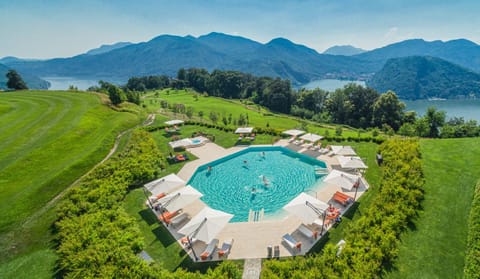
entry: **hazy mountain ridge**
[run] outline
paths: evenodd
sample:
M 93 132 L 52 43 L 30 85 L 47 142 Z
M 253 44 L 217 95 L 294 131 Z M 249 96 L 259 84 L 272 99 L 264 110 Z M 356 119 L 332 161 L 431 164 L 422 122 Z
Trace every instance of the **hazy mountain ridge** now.
M 116 43 L 108 45 L 101 45 L 100 47 L 92 49 L 86 52 L 85 54 L 90 55 L 95 55 L 105 53 L 111 51 L 115 49 L 121 48 L 133 44 L 130 42 L 120 42 Z
M 350 56 L 360 54 L 368 51 L 366 51 L 366 50 L 349 45 L 337 45 L 329 48 L 324 51 L 323 54 L 338 55 Z
M 59 58 L 41 61 L 12 61 L 9 65 L 26 72 L 44 76 L 92 77 L 101 78 L 126 79 L 132 76 L 164 74 L 174 76 L 179 68 L 199 67 L 209 70 L 217 69 L 242 71 L 254 74 L 291 79 L 294 84 L 305 83 L 313 79 L 321 78 L 325 76 L 353 77 L 370 72 L 369 64 L 356 58 L 342 57 L 336 58 L 329 55 L 323 55 L 305 46 L 296 44 L 284 38 L 278 38 L 263 44 L 241 37 L 217 33 L 212 33 L 196 38 L 190 36 L 182 37 L 170 35 L 162 35 L 154 38 L 148 42 L 133 44 L 94 55 L 83 54 L 69 58 Z
M 163 74 L 175 77 L 179 68 L 204 68 L 210 71 L 215 69 L 228 70 L 236 70 L 260 76 L 280 77 L 290 79 L 294 85 L 304 84 L 312 80 L 326 78 L 367 79 L 372 77 L 374 73 L 380 71 L 388 59 L 415 55 L 440 57 L 448 61 L 476 71 L 480 71 L 480 46 L 470 41 L 462 39 L 445 42 L 439 41 L 427 42 L 420 39 L 408 40 L 352 56 L 321 54 L 306 46 L 294 43 L 284 38 L 276 38 L 265 44 L 257 42 L 247 38 L 220 33 L 213 32 L 199 37 L 188 36 L 160 35 L 147 42 L 132 44 L 111 49 L 103 47 L 104 52 L 93 55 L 83 54 L 68 58 L 60 58 L 37 61 L 28 61 L 20 59 L 7 59 L 6 65 L 28 74 L 42 76 L 65 76 L 83 78 L 125 81 L 132 76 L 155 75 Z
M 480 74 L 442 59 L 434 57 L 414 56 L 409 57 L 395 58 L 389 59 L 380 72 L 379 70 L 367 84 L 380 92 L 385 92 L 389 90 L 395 91 L 400 98 L 412 100 L 416 99 L 437 98 L 453 99 L 476 98 L 480 97 Z

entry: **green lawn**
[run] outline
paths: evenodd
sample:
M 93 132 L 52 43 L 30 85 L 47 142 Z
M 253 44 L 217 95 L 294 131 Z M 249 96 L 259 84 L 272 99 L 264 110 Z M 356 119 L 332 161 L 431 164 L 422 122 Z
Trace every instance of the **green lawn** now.
M 18 269 L 25 269 L 27 275 L 29 269 L 39 278 L 45 272 L 52 272 L 55 259 L 54 253 L 50 250 L 52 236 L 50 230 L 55 217 L 54 211 L 50 210 L 37 214 L 50 200 L 91 168 L 106 155 L 113 144 L 116 134 L 139 123 L 141 118 L 135 113 L 117 112 L 102 104 L 100 96 L 91 93 L 42 91 L 0 92 L 0 251 L 0 277 L 5 278 L 2 274 L 15 274 L 19 276 Z M 38 255 L 43 255 L 41 260 L 37 259 Z M 34 218 L 29 217 L 35 214 Z
M 148 111 L 165 115 L 156 118 L 155 124 L 161 124 L 166 120 L 174 118 L 187 119 L 186 115 L 180 114 L 175 114 L 168 110 L 161 108 L 161 100 L 167 101 L 169 105 L 182 104 L 186 107 L 194 107 L 194 112 L 193 119 L 197 121 L 202 121 L 211 123 L 209 116 L 210 112 L 216 112 L 219 116 L 218 125 L 223 125 L 222 118 L 224 116 L 228 118 L 229 114 L 232 114 L 232 119 L 238 119 L 240 114 L 244 115 L 248 114 L 249 126 L 260 127 L 269 127 L 277 129 L 281 131 L 289 129 L 298 128 L 302 127 L 313 133 L 325 134 L 327 130 L 330 135 L 335 135 L 335 126 L 329 125 L 321 125 L 308 121 L 304 121 L 294 117 L 286 115 L 275 114 L 262 107 L 252 104 L 248 105 L 237 100 L 228 100 L 216 97 L 199 95 L 188 90 L 183 90 L 165 89 L 165 90 L 149 92 L 142 100 Z M 343 136 L 348 137 L 358 137 L 358 130 L 344 128 Z M 363 137 L 371 136 L 371 132 L 364 132 L 359 135 Z M 200 119 L 198 115 L 199 110 L 203 112 L 204 116 Z M 229 128 L 236 128 L 233 122 L 227 125 Z
M 463 278 L 463 272 L 467 232 L 467 220 L 472 201 L 474 188 L 480 176 L 480 137 L 470 139 L 421 140 L 421 145 L 423 168 L 426 180 L 425 189 L 425 199 L 422 204 L 424 208 L 412 225 L 410 230 L 402 237 L 399 255 L 392 271 L 388 272 L 385 277 L 392 278 Z

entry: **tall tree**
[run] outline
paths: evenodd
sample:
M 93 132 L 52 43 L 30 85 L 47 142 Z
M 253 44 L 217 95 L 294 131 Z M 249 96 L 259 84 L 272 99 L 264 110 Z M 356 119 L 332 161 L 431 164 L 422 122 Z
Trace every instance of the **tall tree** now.
M 284 113 L 290 113 L 292 102 L 293 104 L 293 97 L 292 95 L 290 81 L 281 79 L 277 78 L 271 82 L 267 87 L 264 93 L 263 99 L 263 104 L 273 111 Z
M 370 126 L 372 121 L 373 113 L 373 106 L 375 102 L 379 96 L 378 92 L 371 88 L 365 87 L 352 83 L 350 83 L 343 88 L 352 106 L 349 116 L 345 123 L 354 127 L 358 127 L 365 128 Z
M 318 88 L 311 90 L 307 90 L 302 88 L 300 91 L 296 102 L 297 102 L 298 106 L 306 109 L 311 111 L 315 114 L 322 112 L 324 105 L 328 95 L 328 92 Z
M 350 118 L 351 112 L 353 107 L 345 91 L 341 89 L 337 89 L 336 91 L 330 94 L 325 104 L 326 108 L 330 115 L 333 122 L 336 123 L 346 123 L 346 120 Z
M 404 119 L 404 114 L 405 104 L 399 100 L 396 94 L 392 91 L 388 91 L 380 96 L 374 104 L 373 107 L 373 117 L 372 121 L 374 126 L 381 127 L 385 124 L 389 125 L 392 128 L 396 131 L 399 129 L 402 124 L 402 120 Z
M 24 90 L 28 89 L 27 85 L 26 84 L 23 80 L 21 76 L 14 70 L 12 69 L 7 72 L 6 76 L 8 80 L 7 81 L 7 87 L 11 89 L 18 90 Z
M 429 128 L 429 137 L 433 137 L 434 138 L 439 136 L 439 131 L 440 127 L 444 125 L 445 121 L 446 114 L 445 111 L 439 111 L 434 107 L 429 107 L 424 117 L 425 118 Z

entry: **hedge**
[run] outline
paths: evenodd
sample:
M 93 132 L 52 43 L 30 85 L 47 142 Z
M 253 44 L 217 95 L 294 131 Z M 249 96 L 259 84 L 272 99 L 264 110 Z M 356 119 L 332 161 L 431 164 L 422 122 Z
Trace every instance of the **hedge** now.
M 390 264 L 397 257 L 398 247 L 398 240 L 401 233 L 407 229 L 408 222 L 417 215 L 423 195 L 422 187 L 424 182 L 421 166 L 419 146 L 418 141 L 412 140 L 391 139 L 386 141 L 378 148 L 384 159 L 382 178 L 378 194 L 374 197 L 370 206 L 363 212 L 362 216 L 345 230 L 344 238 L 347 243 L 339 256 L 336 255 L 338 249 L 332 244 L 325 245 L 322 254 L 312 255 L 304 258 L 281 261 L 271 260 L 265 262 L 262 272 L 262 278 L 373 278 L 380 277 L 383 266 Z
M 467 244 L 465 262 L 464 273 L 464 277 L 468 279 L 473 278 L 480 278 L 480 183 L 478 183 L 476 187 L 472 204 L 469 217 L 468 230 Z
M 59 207 L 57 221 L 55 225 L 58 241 L 57 254 L 59 255 L 58 266 L 60 275 L 67 278 L 216 278 L 241 278 L 241 273 L 236 265 L 228 262 L 220 264 L 215 270 L 208 270 L 206 274 L 194 273 L 179 269 L 172 273 L 155 265 L 150 265 L 136 255 L 144 248 L 144 242 L 137 224 L 133 218 L 126 213 L 121 204 L 130 187 L 138 186 L 155 178 L 161 168 L 165 168 L 165 157 L 158 149 L 155 142 L 149 133 L 140 129 L 133 132 L 131 137 L 123 152 L 108 161 L 96 169 L 83 179 L 79 185 L 69 191 L 65 199 Z

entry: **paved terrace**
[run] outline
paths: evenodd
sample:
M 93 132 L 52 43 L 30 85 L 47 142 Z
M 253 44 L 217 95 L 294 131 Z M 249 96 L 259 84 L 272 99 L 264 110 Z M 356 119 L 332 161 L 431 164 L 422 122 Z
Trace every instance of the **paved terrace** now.
M 315 241 L 308 239 L 297 230 L 302 223 L 300 219 L 292 215 L 287 215 L 282 218 L 274 220 L 263 220 L 259 222 L 252 222 L 230 223 L 226 225 L 216 238 L 219 239 L 219 248 L 224 241 L 230 239 L 234 240 L 228 259 L 250 259 L 267 258 L 267 246 L 279 246 L 280 252 L 279 257 L 298 255 L 303 255 L 310 250 L 320 238 L 319 236 Z M 238 146 L 227 149 L 219 146 L 214 143 L 209 142 L 204 145 L 187 150 L 200 159 L 186 163 L 177 175 L 186 181 L 188 181 L 199 166 L 233 153 L 248 147 L 249 146 Z M 312 189 L 318 199 L 327 203 L 331 203 L 341 210 L 342 214 L 347 209 L 330 199 L 336 191 L 341 191 L 351 196 L 355 195 L 338 186 L 329 185 L 326 187 L 318 187 L 318 189 Z M 282 236 L 287 233 L 291 234 L 297 241 L 302 241 L 302 246 L 300 251 L 291 250 L 286 244 L 282 242 Z M 183 209 L 187 213 L 192 217 L 196 215 L 202 208 L 206 206 L 200 199 L 193 203 Z M 335 157 L 331 157 L 324 155 L 320 155 L 315 157 L 325 162 L 330 170 L 339 164 Z M 208 244 L 198 241 L 192 245 L 198 257 Z M 187 221 L 176 228 L 171 226 L 167 228 L 179 242 L 183 235 L 177 233 L 176 230 L 181 228 Z M 288 146 L 287 140 L 280 140 L 274 145 L 283 146 Z M 357 194 L 357 198 L 361 196 L 367 189 L 363 188 L 359 188 Z M 222 260 L 215 251 L 212 261 Z M 312 229 L 320 230 L 320 228 L 308 225 Z M 188 250 L 189 255 L 193 258 L 192 250 Z M 301 153 L 308 149 L 301 149 L 297 151 Z M 310 190 L 308 194 L 312 194 Z

